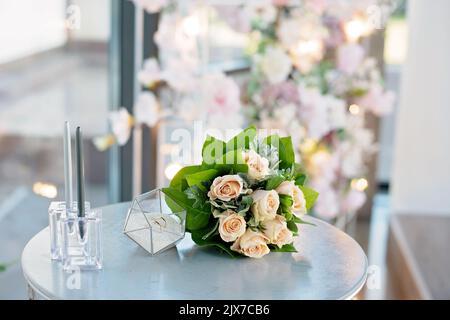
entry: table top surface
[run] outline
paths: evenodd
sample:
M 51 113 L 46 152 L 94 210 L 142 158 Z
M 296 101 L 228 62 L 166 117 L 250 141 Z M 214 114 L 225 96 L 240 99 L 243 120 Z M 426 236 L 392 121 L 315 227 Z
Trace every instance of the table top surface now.
M 23 251 L 22 260 L 22 268 L 26 279 L 30 286 L 42 296 L 49 299 L 247 299 L 348 299 L 355 295 L 365 283 L 367 271 L 367 259 L 361 247 L 350 237 L 333 226 L 314 218 L 306 216 L 305 220 L 313 223 L 317 226 L 299 225 L 299 236 L 295 243 L 298 253 L 271 253 L 260 259 L 240 258 L 234 259 L 213 249 L 201 248 L 193 243 L 189 234 L 176 246 L 156 256 L 151 256 L 122 233 L 123 226 L 130 203 L 120 203 L 102 208 L 103 226 L 103 269 L 98 271 L 82 271 L 78 273 L 63 272 L 60 262 L 50 260 L 50 250 L 49 229 L 45 228 L 30 240 Z

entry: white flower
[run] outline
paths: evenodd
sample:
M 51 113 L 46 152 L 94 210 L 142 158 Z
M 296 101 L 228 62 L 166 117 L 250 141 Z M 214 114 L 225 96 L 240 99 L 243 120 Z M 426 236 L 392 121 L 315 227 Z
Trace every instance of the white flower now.
M 310 138 L 318 140 L 330 132 L 331 128 L 328 117 L 328 105 L 326 100 L 323 95 L 319 92 L 318 88 L 307 88 L 303 86 L 299 86 L 299 92 L 301 103 L 299 114 L 303 122 L 307 126 L 308 134 Z
M 270 83 L 275 84 L 282 82 L 286 80 L 291 71 L 292 67 L 291 59 L 284 50 L 278 47 L 268 47 L 264 55 L 259 62 L 261 69 L 263 73 Z
M 238 175 L 227 175 L 215 178 L 212 184 L 208 193 L 208 197 L 212 200 L 219 199 L 223 201 L 229 201 L 238 197 L 243 191 L 243 182 L 242 178 Z
M 294 181 L 284 181 L 276 188 L 276 192 L 279 194 L 287 195 L 291 196 L 293 200 L 293 204 L 292 209 L 293 209 L 295 214 L 306 214 L 307 210 L 306 209 L 306 201 L 303 193 L 301 189 L 296 185 Z
M 274 190 L 267 191 L 265 190 L 255 190 L 251 195 L 253 202 L 251 208 L 252 213 L 256 223 L 262 222 L 268 220 L 274 219 L 280 204 L 279 199 L 278 193 Z
M 93 140 L 93 142 L 95 146 L 98 150 L 102 152 L 106 150 L 110 147 L 115 144 L 116 140 L 115 136 L 112 134 L 107 134 L 107 135 L 96 137 Z
M 265 158 L 261 156 L 253 150 L 247 152 L 243 152 L 243 159 L 248 166 L 248 176 L 253 179 L 257 180 L 261 180 L 268 175 L 269 171 L 269 161 Z
M 123 106 L 119 110 L 110 112 L 109 116 L 110 124 L 111 122 L 112 131 L 117 140 L 118 144 L 122 146 L 126 144 L 130 136 L 133 123 L 133 118 Z
M 223 241 L 228 242 L 232 242 L 244 234 L 246 230 L 246 223 L 244 218 L 235 212 L 231 210 L 226 210 L 222 215 L 219 220 L 219 234 Z
M 166 64 L 161 76 L 168 84 L 171 87 L 177 91 L 185 93 L 191 92 L 197 88 L 198 84 L 197 80 L 195 76 L 197 66 L 195 62 L 190 60 L 180 59 L 171 58 Z
M 262 23 L 264 27 L 268 27 L 267 26 L 272 23 L 276 21 L 277 11 L 276 7 L 271 4 L 271 1 L 264 0 L 260 0 L 257 2 L 250 3 L 243 8 L 246 18 L 250 21 L 256 21 Z
M 322 22 L 320 15 L 314 14 L 309 14 L 302 11 L 294 9 L 290 18 L 285 18 L 281 19 L 277 30 L 278 39 L 279 38 L 281 43 L 285 48 L 290 50 L 297 46 L 302 42 L 306 43 L 315 40 L 322 42 L 328 35 L 328 31 Z
M 136 103 L 134 111 L 135 119 L 136 123 L 143 123 L 150 127 L 152 127 L 156 124 L 159 119 L 159 105 L 155 96 L 152 92 L 145 91 L 140 94 Z
M 236 240 L 230 248 L 234 251 L 238 252 L 249 257 L 256 258 L 260 258 L 269 253 L 270 251 L 267 245 L 268 239 L 263 233 L 252 231 L 249 227 L 244 234 Z
M 280 249 L 284 244 L 289 244 L 293 242 L 293 233 L 287 228 L 287 224 L 285 219 L 282 215 L 278 215 L 272 220 L 266 221 L 262 224 L 264 228 L 263 234 L 269 239 L 269 243 L 277 245 Z
M 138 73 L 138 79 L 141 84 L 147 87 L 153 87 L 157 82 L 161 81 L 162 77 L 162 76 L 157 59 L 153 58 L 148 58 L 150 59 L 145 60 L 143 69 Z
M 329 122 L 331 129 L 337 129 L 344 128 L 346 124 L 347 119 L 346 102 L 343 100 L 331 95 L 325 95 L 326 101 L 328 108 L 328 114 Z

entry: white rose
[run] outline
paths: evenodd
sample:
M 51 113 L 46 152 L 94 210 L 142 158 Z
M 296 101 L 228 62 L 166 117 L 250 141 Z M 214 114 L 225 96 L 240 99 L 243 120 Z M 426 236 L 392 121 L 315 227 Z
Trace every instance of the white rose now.
M 230 248 L 234 251 L 238 252 L 249 257 L 256 258 L 260 258 L 269 253 L 270 251 L 267 245 L 268 238 L 263 234 L 259 232 L 255 232 L 248 228 L 245 233 L 241 237 L 236 240 Z
M 275 47 L 269 47 L 266 51 L 260 62 L 260 66 L 263 73 L 269 81 L 270 83 L 275 84 L 282 82 L 286 80 L 291 71 L 292 67 L 291 59 L 287 53 L 283 49 Z
M 299 187 L 295 185 L 294 181 L 284 181 L 276 188 L 276 192 L 279 194 L 287 195 L 291 196 L 293 200 L 293 204 L 292 208 L 295 214 L 306 214 L 307 210 L 306 209 L 306 203 L 303 192 L 302 191 Z
M 237 175 L 227 175 L 215 178 L 212 184 L 208 193 L 208 197 L 212 200 L 219 199 L 223 201 L 229 201 L 238 197 L 243 191 L 243 181 L 241 177 Z
M 269 172 L 269 162 L 266 158 L 262 157 L 254 151 L 252 150 L 251 150 L 247 152 L 243 152 L 243 159 L 248 166 L 248 173 L 249 177 L 258 180 L 260 180 L 267 176 Z
M 257 190 L 251 194 L 253 201 L 251 208 L 254 218 L 256 223 L 262 222 L 268 220 L 274 219 L 275 217 L 280 203 L 278 193 L 274 190 L 269 191 L 263 190 Z
M 285 219 L 283 216 L 277 215 L 275 219 L 267 221 L 263 223 L 264 231 L 264 235 L 269 239 L 269 243 L 274 244 L 281 248 L 283 245 L 293 243 L 293 235 L 291 231 L 287 228 L 287 224 Z
M 220 218 L 219 231 L 220 237 L 226 242 L 230 242 L 234 241 L 245 233 L 246 229 L 246 223 L 243 217 L 237 214 L 231 210 L 227 210 Z

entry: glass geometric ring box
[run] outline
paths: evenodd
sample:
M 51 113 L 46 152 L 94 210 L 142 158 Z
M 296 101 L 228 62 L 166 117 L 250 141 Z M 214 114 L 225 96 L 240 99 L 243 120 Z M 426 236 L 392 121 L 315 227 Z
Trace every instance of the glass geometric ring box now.
M 186 211 L 184 210 L 162 192 L 160 188 L 138 196 L 133 201 L 127 215 L 123 231 L 127 236 L 152 255 L 160 253 L 174 246 L 184 238 L 185 232 Z

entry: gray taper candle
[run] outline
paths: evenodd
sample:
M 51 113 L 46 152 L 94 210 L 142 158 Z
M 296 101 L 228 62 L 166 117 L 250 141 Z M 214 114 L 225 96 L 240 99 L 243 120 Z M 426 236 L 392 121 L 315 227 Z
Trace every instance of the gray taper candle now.
M 77 178 L 77 190 L 78 212 L 78 217 L 85 217 L 85 198 L 84 175 L 84 166 L 83 159 L 82 142 L 82 138 L 81 131 L 80 127 L 76 127 L 76 156 Z M 82 239 L 84 236 L 84 232 L 81 221 L 80 221 L 79 225 L 80 229 L 80 235 Z
M 70 126 L 68 121 L 66 121 L 64 131 L 64 170 L 65 192 L 65 198 L 67 210 L 71 209 L 73 202 L 72 179 L 72 168 L 71 147 L 71 143 Z

